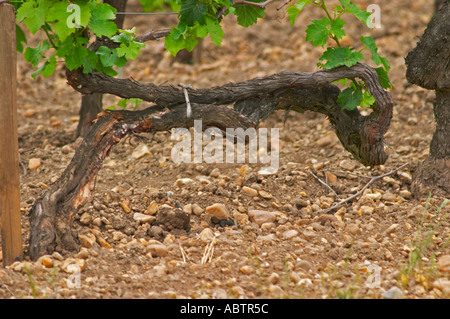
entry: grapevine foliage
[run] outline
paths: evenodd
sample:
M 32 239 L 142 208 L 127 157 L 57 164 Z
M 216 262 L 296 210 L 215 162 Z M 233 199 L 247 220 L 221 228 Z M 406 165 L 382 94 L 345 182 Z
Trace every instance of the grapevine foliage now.
M 40 74 L 45 77 L 51 76 L 56 68 L 56 63 L 63 61 L 69 70 L 81 68 L 84 73 L 96 71 L 112 76 L 117 74 L 116 68 L 124 66 L 129 59 L 135 59 L 146 45 L 136 40 L 136 29 L 118 30 L 114 20 L 116 16 L 116 9 L 100 0 L 19 0 L 10 2 L 16 7 L 17 22 L 22 22 L 33 35 L 41 30 L 45 33 L 46 39 L 40 41 L 36 47 L 26 47 L 27 40 L 21 28 L 17 24 L 17 50 L 24 53 L 25 60 L 37 68 L 32 74 L 33 78 Z M 340 41 L 346 34 L 344 27 L 346 23 L 344 17 L 352 15 L 365 25 L 369 26 L 370 13 L 361 9 L 349 0 L 339 0 L 340 5 L 330 5 L 324 0 L 293 0 L 286 9 L 291 25 L 307 6 L 316 6 L 322 9 L 324 14 L 323 18 L 311 21 L 306 30 L 306 40 L 311 42 L 313 46 L 320 46 L 324 48 L 318 66 L 327 70 L 342 66 L 351 66 L 365 59 L 362 50 L 370 52 L 372 61 L 377 65 L 376 69 L 380 83 L 385 89 L 392 88 L 388 75 L 390 66 L 388 60 L 378 54 L 378 49 L 373 38 L 365 35 L 360 38 L 362 49 L 357 52 L 354 48 L 341 46 Z M 178 13 L 178 23 L 165 38 L 165 47 L 174 56 L 182 49 L 193 50 L 201 38 L 209 37 L 217 46 L 221 44 L 224 32 L 220 23 L 226 15 L 236 15 L 238 25 L 249 27 L 265 16 L 265 8 L 257 5 L 263 0 L 238 1 L 228 0 L 139 0 L 145 11 L 171 10 Z M 341 81 L 345 86 L 338 99 L 343 108 L 351 110 L 358 106 L 369 107 L 376 101 L 365 89 L 364 83 L 354 79 L 348 80 Z M 94 36 L 111 40 L 115 45 L 98 47 L 94 52 L 89 46 Z M 129 101 L 125 101 L 119 106 L 126 107 Z M 248 5 L 252 1 L 256 5 Z

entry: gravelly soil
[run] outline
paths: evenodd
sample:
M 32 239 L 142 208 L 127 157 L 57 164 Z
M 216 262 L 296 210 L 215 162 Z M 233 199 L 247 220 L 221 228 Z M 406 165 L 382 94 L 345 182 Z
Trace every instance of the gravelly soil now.
M 173 164 L 171 150 L 174 144 L 169 133 L 158 133 L 149 142 L 133 139 L 119 144 L 111 152 L 98 176 L 92 197 L 74 218 L 73 228 L 78 232 L 83 248 L 78 252 L 53 254 L 33 263 L 25 260 L 0 269 L 0 298 L 394 298 L 446 298 L 450 296 L 449 223 L 446 217 L 450 206 L 438 211 L 445 198 L 410 198 L 410 182 L 417 164 L 426 157 L 434 126 L 432 107 L 434 93 L 408 84 L 405 79 L 404 57 L 416 44 L 432 14 L 432 5 L 427 1 L 398 1 L 381 4 L 383 30 L 369 30 L 372 35 L 392 33 L 376 39 L 381 53 L 389 58 L 392 66 L 391 77 L 395 87 L 391 92 L 396 103 L 391 127 L 387 135 L 390 158 L 383 167 L 369 168 L 353 161 L 337 140 L 327 119 L 315 113 L 289 114 L 284 125 L 284 112 L 274 114 L 261 125 L 270 128 L 280 128 L 280 168 L 276 174 L 265 176 L 257 174 L 262 164 Z M 219 49 L 205 40 L 201 65 L 173 64 L 164 52 L 163 42 L 149 43 L 142 57 L 125 68 L 125 76 L 156 83 L 189 83 L 196 87 L 219 85 L 288 70 L 313 71 L 320 52 L 304 41 L 304 24 L 317 13 L 310 11 L 291 28 L 285 15 L 270 9 L 265 20 L 254 27 L 245 30 L 237 26 L 232 19 L 225 19 L 226 38 Z M 73 140 L 81 97 L 66 84 L 62 68 L 49 79 L 32 80 L 30 67 L 19 57 L 19 145 L 22 164 L 21 187 L 24 244 L 28 242 L 29 210 L 35 200 L 65 169 L 81 140 Z M 387 173 L 404 164 L 402 169 L 374 182 L 356 199 L 329 214 L 323 214 L 319 211 L 356 193 L 373 177 Z M 144 19 L 133 16 L 125 24 L 130 27 L 136 24 L 140 32 L 170 24 L 170 17 Z M 213 204 L 224 204 L 232 225 L 217 225 L 205 210 Z M 357 28 L 349 23 L 349 45 L 358 38 Z M 104 96 L 105 108 L 119 101 L 110 96 Z M 254 210 L 263 211 L 264 224 L 257 223 Z M 32 158 L 41 160 L 38 169 L 28 169 Z M 178 218 L 188 218 L 188 226 L 176 222 Z M 334 191 L 319 183 L 318 179 L 327 183 Z M 146 145 L 143 156 L 136 154 Z

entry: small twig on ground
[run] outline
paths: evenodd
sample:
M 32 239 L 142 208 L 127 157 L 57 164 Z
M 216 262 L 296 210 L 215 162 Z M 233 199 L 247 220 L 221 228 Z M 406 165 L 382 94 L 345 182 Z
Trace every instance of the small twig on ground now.
M 204 253 L 202 257 L 201 264 L 205 264 L 211 261 L 213 256 L 214 250 L 215 236 L 211 241 L 205 248 L 205 249 Z
M 185 251 L 181 244 L 181 241 L 178 242 L 181 253 L 183 260 L 184 263 L 186 263 L 187 259 L 188 259 Z
M 325 182 L 323 181 L 313 173 L 310 171 L 308 171 L 310 175 L 311 175 L 319 182 L 331 191 L 336 195 L 336 197 L 340 199 L 339 195 Z
M 328 213 L 333 210 L 340 207 L 347 202 L 352 200 L 361 195 L 367 187 L 371 185 L 374 182 L 382 178 L 392 174 L 396 172 L 400 169 L 407 165 L 409 163 L 406 163 L 394 169 L 387 173 L 378 176 L 372 177 L 372 179 L 366 184 L 365 184 L 363 188 L 353 195 L 341 201 L 327 209 L 321 210 L 316 212 L 315 214 L 321 214 Z

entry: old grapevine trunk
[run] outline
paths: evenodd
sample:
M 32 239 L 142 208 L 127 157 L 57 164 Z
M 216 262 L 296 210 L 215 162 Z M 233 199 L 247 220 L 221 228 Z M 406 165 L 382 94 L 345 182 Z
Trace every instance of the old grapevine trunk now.
M 436 122 L 436 129 L 430 145 L 430 155 L 419 166 L 414 178 L 412 186 L 413 193 L 417 196 L 425 196 L 430 192 L 434 194 L 445 195 L 450 194 L 450 4 L 447 0 L 439 11 L 432 18 L 416 48 L 409 53 L 406 59 L 407 70 L 406 74 L 408 81 L 430 90 L 435 90 L 436 94 L 434 105 L 434 114 Z
M 357 159 L 364 164 L 373 166 L 383 164 L 387 158 L 384 149 L 384 136 L 389 126 L 392 115 L 393 102 L 390 96 L 379 84 L 377 74 L 373 69 L 363 64 L 358 64 L 351 67 L 343 67 L 332 70 L 324 70 L 312 73 L 284 72 L 270 76 L 206 89 L 188 89 L 189 100 L 192 104 L 192 117 L 186 118 L 186 102 L 183 90 L 172 86 L 158 86 L 151 83 L 141 83 L 133 80 L 112 78 L 98 73 L 84 74 L 78 70 L 67 72 L 68 83 L 75 89 L 84 94 L 112 94 L 125 98 L 140 98 L 146 101 L 153 102 L 153 106 L 141 111 L 118 111 L 100 112 L 82 144 L 59 180 L 37 199 L 31 211 L 31 227 L 29 249 L 29 255 L 33 259 L 55 250 L 73 250 L 78 248 L 77 238 L 70 226 L 73 216 L 88 197 L 95 177 L 112 146 L 129 134 L 144 132 L 166 131 L 176 127 L 192 127 L 195 119 L 201 119 L 205 127 L 213 126 L 223 130 L 227 128 L 243 128 L 256 127 L 259 121 L 265 118 L 276 110 L 291 110 L 299 112 L 312 111 L 324 114 L 328 117 L 344 147 Z M 365 80 L 369 92 L 375 97 L 376 101 L 373 111 L 369 116 L 361 116 L 357 110 L 349 111 L 342 109 L 337 100 L 340 90 L 331 82 L 343 78 L 358 78 Z

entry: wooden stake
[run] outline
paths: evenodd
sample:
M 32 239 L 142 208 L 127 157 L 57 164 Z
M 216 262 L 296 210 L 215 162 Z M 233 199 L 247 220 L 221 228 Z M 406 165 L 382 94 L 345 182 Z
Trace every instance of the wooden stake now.
M 0 215 L 1 237 L 3 256 L 3 264 L 6 266 L 22 258 L 21 216 L 20 211 L 19 164 L 16 98 L 17 100 L 16 57 L 16 31 L 14 6 L 7 4 L 0 4 Z

